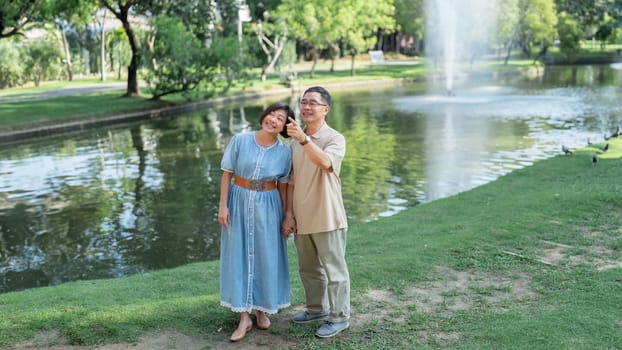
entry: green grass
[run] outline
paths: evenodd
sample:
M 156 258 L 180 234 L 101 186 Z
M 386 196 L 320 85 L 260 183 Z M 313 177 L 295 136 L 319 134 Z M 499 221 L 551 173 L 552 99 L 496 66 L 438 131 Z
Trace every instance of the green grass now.
M 560 155 L 506 175 L 491 183 L 457 195 L 415 207 L 390 217 L 353 226 L 349 230 L 348 258 L 352 284 L 352 328 L 333 339 L 321 342 L 313 337 L 314 325 L 292 325 L 287 321 L 292 311 L 285 310 L 273 317 L 273 326 L 269 332 L 254 331 L 245 341 L 250 347 L 263 345 L 272 348 L 328 349 L 615 349 L 622 345 L 622 267 L 609 267 L 622 261 L 622 182 L 618 181 L 622 168 L 622 139 L 611 139 L 609 152 L 602 153 L 593 145 L 568 156 Z M 142 335 L 165 330 L 180 333 L 203 340 L 208 348 L 224 347 L 237 322 L 237 315 L 218 305 L 218 262 L 206 262 L 119 279 L 85 281 L 0 295 L 0 345 L 5 348 L 33 338 L 42 331 L 54 331 L 71 344 L 100 344 L 137 341 Z M 304 300 L 297 272 L 295 249 L 289 245 L 293 306 L 300 307 Z M 592 166 L 591 156 L 595 152 L 601 153 L 598 163 Z
M 89 85 L 89 86 L 116 82 L 117 83 L 125 83 L 125 80 L 112 79 L 108 79 L 104 82 L 95 78 L 86 78 L 82 79 L 75 79 L 71 82 L 65 81 L 47 81 L 41 82 L 39 87 L 29 86 L 5 89 L 0 89 L 0 96 L 11 96 L 49 91 L 70 87 L 77 87 Z
M 111 91 L 82 95 L 68 96 L 42 100 L 13 103 L 0 103 L 0 126 L 7 126 L 36 123 L 46 123 L 79 118 L 88 118 L 111 115 L 128 112 L 152 109 L 167 106 L 167 101 L 154 101 L 141 97 L 122 97 L 122 91 Z

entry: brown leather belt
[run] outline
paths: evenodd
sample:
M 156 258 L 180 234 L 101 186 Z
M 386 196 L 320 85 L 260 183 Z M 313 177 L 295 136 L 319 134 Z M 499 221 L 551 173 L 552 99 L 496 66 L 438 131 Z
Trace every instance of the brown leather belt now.
M 258 191 L 266 191 L 275 189 L 277 187 L 275 181 L 264 181 L 248 179 L 240 177 L 236 175 L 234 177 L 234 183 L 237 185 L 246 189 Z

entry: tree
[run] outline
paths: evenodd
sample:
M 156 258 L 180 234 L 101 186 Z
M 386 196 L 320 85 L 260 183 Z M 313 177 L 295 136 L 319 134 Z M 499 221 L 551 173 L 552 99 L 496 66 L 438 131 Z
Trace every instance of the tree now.
M 553 0 L 520 0 L 519 3 L 520 14 L 518 36 L 520 44 L 524 54 L 531 58 L 533 45 L 538 45 L 541 49 L 535 59 L 540 59 L 545 55 L 548 49 L 553 43 L 557 34 L 556 29 L 557 17 Z
M 94 17 L 97 24 L 99 28 L 100 52 L 100 81 L 106 81 L 105 71 L 106 63 L 105 65 L 106 59 L 106 43 L 105 32 L 106 20 L 108 12 L 105 8 L 101 10 L 103 11 L 98 11 Z
M 63 45 L 68 80 L 72 82 L 73 76 L 73 69 L 70 46 L 66 33 L 72 26 L 76 25 L 86 27 L 86 24 L 90 22 L 91 14 L 97 10 L 96 3 L 92 0 L 51 0 L 50 6 L 54 15 L 54 21 L 60 32 Z
M 373 48 L 377 41 L 376 35 L 379 29 L 390 32 L 395 29 L 395 21 L 393 17 L 395 10 L 392 0 L 377 0 L 373 1 L 363 0 L 350 0 L 339 2 L 341 16 L 338 16 L 340 23 L 339 27 L 341 30 L 339 39 L 342 41 L 351 57 L 351 75 L 355 76 L 355 58 L 358 53 Z
M 560 43 L 560 50 L 569 62 L 573 62 L 580 48 L 580 42 L 582 38 L 582 32 L 578 22 L 572 16 L 565 12 L 561 12 L 558 17 L 558 22 L 557 26 Z
M 288 32 L 287 26 L 283 18 L 275 18 L 273 19 L 267 14 L 256 19 L 253 25 L 253 29 L 260 45 L 266 57 L 267 64 L 262 65 L 261 80 L 265 81 L 268 70 L 273 69 L 283 50 L 287 42 Z
M 110 62 L 111 69 L 117 73 L 117 78 L 121 80 L 121 72 L 123 67 L 127 67 L 129 65 L 131 58 L 131 52 L 125 31 L 121 28 L 114 30 L 112 30 L 106 38 L 106 43 L 108 55 Z
M 323 0 L 308 0 L 303 2 L 296 0 L 285 0 L 279 5 L 276 15 L 280 17 L 285 18 L 290 32 L 306 46 L 310 52 L 313 62 L 310 75 L 313 79 L 317 61 L 322 50 L 336 44 L 341 32 L 339 15 L 339 10 L 340 2 L 336 2 Z
M 499 57 L 502 48 L 506 48 L 506 55 L 504 60 L 504 64 L 507 65 L 513 48 L 518 43 L 519 21 L 520 15 L 519 0 L 499 0 L 499 3 L 497 17 L 497 34 L 495 40 L 499 49 Z
M 20 53 L 14 42 L 11 39 L 0 41 L 0 89 L 16 86 L 22 83 L 23 69 L 23 62 L 20 57 Z
M 45 0 L 0 0 L 0 39 L 22 34 L 22 31 L 26 25 L 33 22 L 49 13 L 47 8 L 48 2 Z
M 121 21 L 131 49 L 132 54 L 128 68 L 127 88 L 125 96 L 134 96 L 139 95 L 138 82 L 138 66 L 140 62 L 140 53 L 137 38 L 134 29 L 129 20 L 130 10 L 133 6 L 146 3 L 139 0 L 101 0 L 103 5 L 109 10 Z
M 137 12 L 157 16 L 161 15 L 176 18 L 181 21 L 190 32 L 203 43 L 207 42 L 211 37 L 211 33 L 213 30 L 216 8 L 215 1 L 207 0 L 177 1 L 169 0 L 150 0 L 150 1 L 138 3 L 136 7 Z M 237 6 L 235 9 L 237 17 Z M 226 16 L 231 17 L 230 13 Z M 217 3 L 222 3 L 222 0 Z
M 222 91 L 226 91 L 236 83 L 240 82 L 244 83 L 248 77 L 247 67 L 254 67 L 253 57 L 246 55 L 240 55 L 238 39 L 236 36 L 229 36 L 225 37 L 220 37 L 215 40 L 210 47 L 210 53 L 214 58 L 217 69 L 217 74 L 221 77 L 225 77 L 224 81 L 221 79 L 212 79 L 209 83 L 209 88 L 215 89 L 219 87 Z
M 25 64 L 24 74 L 28 79 L 33 81 L 38 88 L 42 80 L 56 77 L 60 69 L 60 64 L 61 54 L 57 47 L 53 41 L 42 39 L 28 44 L 25 48 L 24 56 L 23 60 Z
M 395 18 L 397 33 L 396 31 L 397 39 L 396 52 L 401 51 L 401 43 L 403 35 L 409 35 L 415 38 L 416 42 L 420 43 L 423 39 L 425 27 L 424 7 L 423 0 L 394 0 L 395 12 L 394 18 Z
M 591 37 L 594 41 L 601 40 L 601 45 L 604 43 L 603 38 L 610 30 L 611 18 L 615 19 L 614 23 L 617 22 L 614 26 L 620 26 L 621 12 L 622 8 L 618 3 L 622 4 L 621 0 L 585 0 L 581 1 L 565 0 L 556 0 L 557 11 L 560 13 L 564 12 L 576 20 L 585 35 Z
M 174 93 L 185 92 L 197 88 L 202 81 L 209 78 L 209 74 L 207 53 L 201 42 L 189 31 L 179 19 L 171 17 L 159 16 L 152 21 L 155 34 L 153 42 L 153 51 L 146 54 L 150 59 L 145 61 L 150 63 L 150 69 L 145 78 L 150 87 L 153 94 L 153 99 L 156 100 L 165 95 Z

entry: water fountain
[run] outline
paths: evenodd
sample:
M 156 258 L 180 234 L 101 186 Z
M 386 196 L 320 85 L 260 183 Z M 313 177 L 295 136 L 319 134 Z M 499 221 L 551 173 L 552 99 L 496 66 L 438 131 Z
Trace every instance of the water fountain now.
M 531 164 L 536 160 L 547 158 L 559 150 L 560 142 L 576 148 L 590 135 L 546 134 L 551 125 L 564 129 L 572 128 L 591 107 L 577 94 L 570 90 L 547 90 L 536 94 L 513 87 L 505 87 L 492 80 L 492 75 L 478 73 L 478 79 L 456 79 L 466 75 L 476 59 L 486 59 L 486 55 L 494 52 L 492 45 L 496 30 L 497 0 L 426 0 L 426 53 L 432 78 L 428 82 L 428 94 L 397 98 L 392 101 L 397 109 L 414 113 L 415 117 L 420 114 L 430 116 L 425 127 L 426 143 L 437 145 L 426 150 L 426 178 L 437 180 L 425 184 L 427 197 L 439 198 L 452 194 L 449 188 L 466 190 L 479 184 L 483 184 L 514 170 Z M 518 149 L 510 151 L 487 152 L 489 144 L 500 144 L 503 140 L 495 140 L 492 119 L 503 123 L 520 120 L 529 126 L 530 137 L 519 141 Z M 442 69 L 441 80 L 435 73 Z M 538 144 L 530 143 L 537 139 Z
M 491 37 L 495 33 L 497 13 L 497 0 L 426 0 L 426 55 L 429 59 L 429 63 L 435 67 L 442 61 L 445 84 L 445 93 L 450 96 L 454 94 L 454 80 L 462 62 L 473 64 L 474 60 L 484 55 L 488 44 L 492 42 Z

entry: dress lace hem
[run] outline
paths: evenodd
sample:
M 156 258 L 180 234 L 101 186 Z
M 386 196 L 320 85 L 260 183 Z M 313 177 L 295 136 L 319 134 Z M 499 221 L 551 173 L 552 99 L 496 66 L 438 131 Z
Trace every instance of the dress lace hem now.
M 245 312 L 249 312 L 249 313 L 253 310 L 258 310 L 263 312 L 267 314 L 276 314 L 280 308 L 281 309 L 291 306 L 291 303 L 282 304 L 277 306 L 277 309 L 269 309 L 259 306 L 251 305 L 253 306 L 238 307 L 234 307 L 229 303 L 221 300 L 220 305 L 229 308 L 234 312 L 239 312 L 237 313 Z

